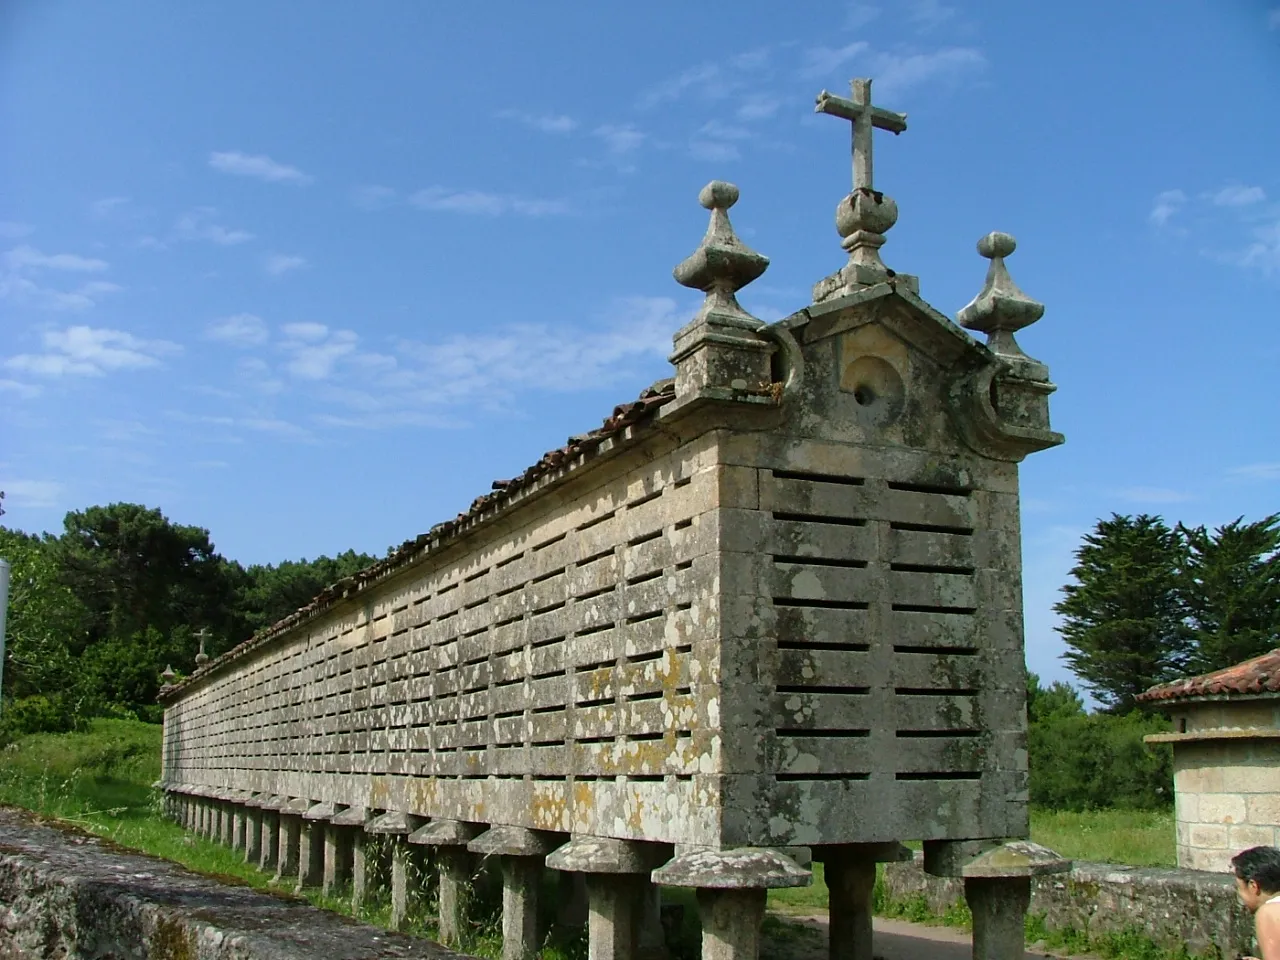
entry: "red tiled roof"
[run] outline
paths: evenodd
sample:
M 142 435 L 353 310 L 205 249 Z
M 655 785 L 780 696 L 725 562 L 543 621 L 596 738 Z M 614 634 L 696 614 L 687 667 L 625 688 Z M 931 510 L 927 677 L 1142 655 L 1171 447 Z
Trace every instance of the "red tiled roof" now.
M 1154 702 L 1210 696 L 1249 695 L 1272 693 L 1280 693 L 1280 647 L 1262 655 L 1221 670 L 1152 687 L 1136 698 L 1141 701 Z
M 482 520 L 487 520 L 510 504 L 517 494 L 558 469 L 571 467 L 581 458 L 590 459 L 606 441 L 617 437 L 629 428 L 646 426 L 651 423 L 659 409 L 675 398 L 674 379 L 664 379 L 644 390 L 636 401 L 616 406 L 600 427 L 585 434 L 570 437 L 564 446 L 548 451 L 537 462 L 514 479 L 493 481 L 492 491 L 475 499 L 465 513 L 432 527 L 428 532 L 406 541 L 387 557 L 364 569 L 327 587 L 308 604 L 199 668 L 190 676 L 177 683 L 162 687 L 159 699 L 167 701 L 192 682 L 322 612 L 340 600 L 362 590 L 401 568 L 407 566 L 429 551 L 435 551 Z

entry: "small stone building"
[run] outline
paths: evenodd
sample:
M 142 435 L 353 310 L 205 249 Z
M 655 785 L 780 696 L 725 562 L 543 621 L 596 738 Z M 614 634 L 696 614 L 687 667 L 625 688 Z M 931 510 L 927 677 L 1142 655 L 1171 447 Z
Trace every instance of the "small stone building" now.
M 1235 853 L 1252 846 L 1280 844 L 1280 648 L 1225 669 L 1151 688 L 1138 698 L 1170 714 L 1175 731 L 1147 736 L 1147 743 L 1173 743 L 1178 866 L 1189 869 L 1226 872 Z

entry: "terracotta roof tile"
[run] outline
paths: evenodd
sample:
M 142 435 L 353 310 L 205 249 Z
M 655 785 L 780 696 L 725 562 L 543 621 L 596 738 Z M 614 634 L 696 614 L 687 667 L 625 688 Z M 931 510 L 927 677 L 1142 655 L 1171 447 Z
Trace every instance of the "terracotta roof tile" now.
M 1276 649 L 1262 655 L 1221 670 L 1152 687 L 1138 696 L 1138 700 L 1148 702 L 1167 701 L 1212 696 L 1251 695 L 1280 692 L 1280 649 Z
M 617 437 L 629 428 L 643 428 L 652 422 L 660 408 L 675 398 L 674 379 L 668 378 L 657 382 L 642 392 L 637 400 L 616 406 L 600 427 L 585 434 L 570 437 L 564 446 L 549 451 L 516 478 L 493 481 L 491 492 L 476 498 L 465 513 L 432 527 L 428 532 L 406 541 L 387 557 L 364 569 L 327 587 L 308 604 L 199 668 L 190 676 L 175 684 L 167 684 L 161 688 L 159 699 L 167 701 L 189 684 L 299 624 L 318 615 L 338 601 L 365 588 L 418 559 L 424 552 L 437 550 L 482 519 L 490 519 L 495 512 L 503 510 L 519 492 L 533 486 L 541 479 L 582 457 L 591 457 L 607 441 Z

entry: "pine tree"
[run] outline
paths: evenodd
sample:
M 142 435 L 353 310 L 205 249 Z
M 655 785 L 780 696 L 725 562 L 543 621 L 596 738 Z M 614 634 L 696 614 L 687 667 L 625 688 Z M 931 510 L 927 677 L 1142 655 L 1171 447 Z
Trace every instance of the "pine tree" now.
M 1184 602 L 1194 634 L 1194 649 L 1191 660 L 1192 672 L 1207 672 L 1227 667 L 1280 646 L 1280 514 L 1276 514 L 1246 525 L 1241 517 L 1209 534 L 1203 526 L 1192 528 L 1177 526 L 1188 547 L 1183 579 Z
M 1136 707 L 1136 696 L 1150 686 L 1182 675 L 1189 660 L 1189 638 L 1179 581 L 1186 549 L 1178 533 L 1169 529 L 1161 518 L 1143 514 L 1135 518 L 1113 514 L 1109 520 L 1100 520 L 1076 553 L 1077 564 L 1070 572 L 1075 581 L 1063 587 L 1064 598 L 1054 608 L 1063 618 L 1059 630 L 1070 650 L 1064 656 L 1073 671 L 1101 704 L 1114 712 L 1125 712 Z

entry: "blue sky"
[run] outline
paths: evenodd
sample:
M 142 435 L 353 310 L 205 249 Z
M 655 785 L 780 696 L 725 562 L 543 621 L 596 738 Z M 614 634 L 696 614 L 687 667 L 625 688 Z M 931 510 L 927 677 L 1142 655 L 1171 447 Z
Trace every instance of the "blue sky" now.
M 1065 678 L 1051 609 L 1081 535 L 1109 512 L 1155 512 L 1193 524 L 1258 518 L 1279 508 L 1280 442 L 1275 396 L 1280 357 L 1280 7 L 1265 2 L 949 3 L 523 4 L 234 2 L 201 4 L 11 0 L 0 13 L 0 478 L 11 527 L 59 530 L 65 510 L 120 500 L 161 507 L 173 520 L 207 526 L 222 553 L 249 563 L 360 549 L 376 554 L 432 526 L 667 373 L 670 338 L 699 302 L 670 277 L 706 229 L 696 193 L 713 177 L 741 186 L 734 224 L 773 264 L 741 299 L 770 321 L 807 304 L 809 286 L 843 263 L 832 213 L 849 188 L 848 124 L 811 113 L 819 89 L 845 93 L 851 76 L 873 76 L 876 104 L 910 114 L 905 135 L 876 134 L 876 186 L 896 198 L 902 214 L 882 253 L 890 267 L 921 276 L 922 296 L 951 316 L 980 289 L 985 269 L 973 243 L 994 228 L 1019 238 L 1010 272 L 1048 311 L 1019 341 L 1052 369 L 1054 425 L 1069 441 L 1023 464 L 1028 663 L 1046 677 Z

